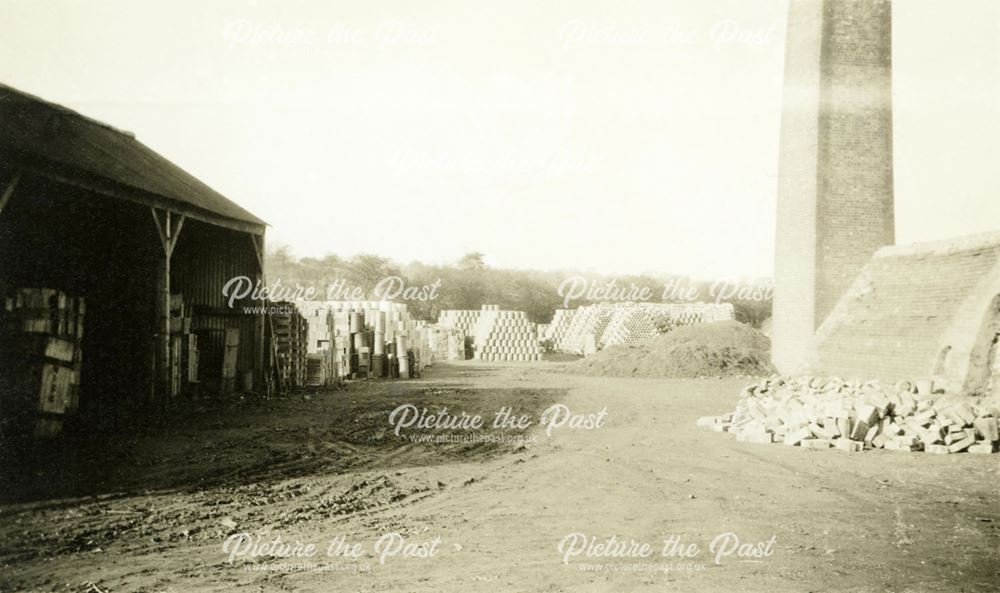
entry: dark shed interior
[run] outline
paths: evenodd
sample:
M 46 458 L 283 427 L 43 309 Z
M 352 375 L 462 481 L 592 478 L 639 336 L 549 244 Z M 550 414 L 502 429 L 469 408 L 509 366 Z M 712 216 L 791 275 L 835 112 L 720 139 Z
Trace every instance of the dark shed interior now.
M 245 308 L 263 304 L 245 301 L 229 307 L 222 288 L 234 275 L 262 279 L 263 222 L 149 149 L 131 135 L 0 84 L 0 233 L 0 293 L 25 287 L 57 289 L 86 300 L 77 422 L 86 421 L 89 427 L 116 428 L 126 419 L 146 420 L 148 411 L 183 395 L 210 396 L 223 390 L 222 363 L 227 329 L 239 331 L 234 386 L 266 391 L 267 368 L 263 313 Z M 198 379 L 181 392 L 158 383 L 158 370 L 169 364 L 170 349 L 164 354 L 161 329 L 171 311 L 164 302 L 165 270 L 169 270 L 169 294 L 182 296 L 192 335 L 198 336 Z

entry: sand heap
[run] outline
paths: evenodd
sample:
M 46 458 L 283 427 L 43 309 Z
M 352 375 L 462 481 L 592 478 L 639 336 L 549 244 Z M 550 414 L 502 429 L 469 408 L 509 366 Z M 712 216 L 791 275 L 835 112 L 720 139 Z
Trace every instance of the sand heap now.
M 633 345 L 611 346 L 570 366 L 573 371 L 591 375 L 649 377 L 696 377 L 770 374 L 770 340 L 759 331 L 737 321 L 720 321 L 679 327 L 666 333 Z
M 782 442 L 786 445 L 825 449 L 833 447 L 849 451 L 883 448 L 904 451 L 924 451 L 943 454 L 964 452 L 995 453 L 999 440 L 997 419 L 1000 415 L 997 398 L 919 395 L 913 383 L 903 381 L 893 386 L 882 385 L 878 381 L 846 382 L 840 379 L 803 378 L 787 379 L 773 377 L 745 388 L 733 414 L 699 418 L 698 424 L 720 432 L 734 432 L 740 441 L 758 443 Z

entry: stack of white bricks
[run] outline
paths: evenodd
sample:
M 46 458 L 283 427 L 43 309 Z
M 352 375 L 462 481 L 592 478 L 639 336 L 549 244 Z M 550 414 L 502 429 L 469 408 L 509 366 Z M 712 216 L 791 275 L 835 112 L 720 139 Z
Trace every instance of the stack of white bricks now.
M 295 302 L 295 306 L 307 321 L 308 325 L 308 332 L 307 353 L 316 354 L 329 347 L 330 338 L 328 317 L 331 312 L 329 304 L 323 301 L 306 301 L 300 300 Z
M 578 308 L 573 316 L 563 337 L 556 345 L 557 350 L 578 354 L 588 354 L 590 349 L 596 347 L 615 310 L 615 305 L 607 303 L 599 303 Z
M 455 360 L 464 360 L 465 356 L 464 339 L 464 333 L 459 330 L 438 325 L 429 325 L 424 328 L 431 362 L 438 360 L 444 361 Z
M 476 359 L 488 361 L 536 361 L 541 359 L 541 352 L 536 325 L 529 320 L 525 312 L 499 310 L 498 306 L 485 305 L 474 330 Z
M 935 399 L 933 395 L 919 395 L 911 383 L 901 382 L 893 386 L 885 386 L 876 381 L 846 382 L 838 379 L 802 378 L 788 379 L 773 377 L 745 388 L 736 409 L 731 415 L 701 417 L 697 424 L 719 432 L 735 432 L 738 441 L 757 443 L 782 443 L 786 445 L 825 449 L 831 447 L 849 451 L 880 449 L 903 451 L 923 451 L 940 454 L 967 452 L 987 454 L 998 451 L 998 423 L 1000 404 L 996 398 L 942 397 Z
M 473 331 L 479 319 L 481 312 L 480 310 L 442 310 L 439 315 L 437 325 L 443 327 L 462 331 L 465 336 L 473 335 Z
M 658 316 L 652 305 L 636 303 L 622 303 L 617 305 L 613 315 L 597 343 L 600 348 L 616 345 L 633 345 L 658 335 L 657 322 Z
M 321 355 L 330 367 L 328 381 L 336 382 L 355 373 L 358 369 L 352 368 L 352 354 L 355 359 L 363 353 L 357 364 L 366 361 L 365 367 L 376 376 L 382 376 L 374 359 L 388 360 L 413 355 L 414 369 L 407 368 L 407 374 L 418 374 L 424 365 L 431 360 L 427 324 L 411 317 L 406 304 L 383 300 L 379 301 L 296 301 L 295 305 L 309 322 L 309 351 Z M 357 334 L 368 334 L 359 340 Z
M 542 335 L 543 339 L 550 340 L 553 344 L 557 344 L 561 342 L 567 331 L 577 310 L 573 309 L 556 309 L 551 322 L 546 326 Z
M 619 302 L 615 303 L 600 303 L 581 307 L 573 311 L 569 311 L 567 327 L 563 334 L 554 343 L 557 350 L 579 354 L 591 354 L 590 348 L 599 349 L 615 345 L 632 345 L 657 335 L 659 322 L 666 320 L 675 325 L 687 325 L 735 319 L 734 307 L 728 303 L 717 304 L 709 303 L 665 303 Z M 555 324 L 561 310 L 557 310 L 557 316 L 552 319 Z

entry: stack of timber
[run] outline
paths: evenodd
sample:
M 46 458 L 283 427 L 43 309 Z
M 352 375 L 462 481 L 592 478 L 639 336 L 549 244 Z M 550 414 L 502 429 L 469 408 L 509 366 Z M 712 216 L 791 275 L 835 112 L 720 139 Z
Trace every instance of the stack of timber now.
M 82 342 L 86 309 L 84 298 L 68 295 L 58 290 L 46 288 L 20 288 L 4 298 L 3 337 L 0 347 L 0 434 L 11 436 L 32 436 L 38 439 L 52 439 L 62 431 L 64 419 L 74 414 L 79 406 L 79 388 L 82 358 Z
M 307 386 L 307 346 L 309 339 L 309 328 L 306 319 L 294 304 L 289 302 L 275 302 L 269 309 L 275 356 L 275 364 L 282 388 L 287 391 Z
M 835 448 L 851 452 L 875 449 L 902 451 L 922 451 L 938 454 L 970 453 L 991 454 L 998 451 L 1000 404 L 996 397 L 936 396 L 931 381 L 901 382 L 891 386 L 874 381 L 850 382 L 835 378 L 790 378 L 773 377 L 745 388 L 734 412 L 720 416 L 701 417 L 696 424 L 721 432 L 735 432 L 738 441 L 754 443 L 782 443 L 786 445 L 820 449 Z
M 330 309 L 325 303 L 318 301 L 296 301 L 295 306 L 306 320 L 308 329 L 306 349 L 306 385 L 310 387 L 318 387 L 332 385 L 337 382 L 332 359 L 332 344 L 328 332 Z

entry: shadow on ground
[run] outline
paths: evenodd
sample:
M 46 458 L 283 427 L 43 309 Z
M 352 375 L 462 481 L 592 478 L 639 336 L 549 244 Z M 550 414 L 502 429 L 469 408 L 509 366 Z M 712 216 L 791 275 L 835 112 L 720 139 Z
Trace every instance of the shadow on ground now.
M 162 425 L 115 435 L 79 433 L 54 443 L 32 444 L 15 452 L 5 451 L 1 498 L 7 502 L 37 502 L 84 496 L 117 495 L 156 491 L 194 491 L 226 484 L 258 483 L 317 473 L 335 473 L 368 468 L 394 468 L 476 461 L 513 450 L 512 444 L 493 442 L 421 443 L 393 434 L 388 415 L 397 407 L 408 403 L 433 413 L 445 408 L 452 414 L 482 415 L 487 425 L 476 434 L 512 434 L 512 430 L 495 430 L 490 425 L 495 414 L 504 405 L 535 417 L 566 393 L 560 389 L 471 388 L 454 378 L 491 373 L 491 367 L 445 367 L 431 378 L 416 381 L 356 382 L 346 388 L 269 399 L 235 399 L 188 405 L 177 410 Z M 424 434 L 469 433 L 465 430 L 422 430 Z

